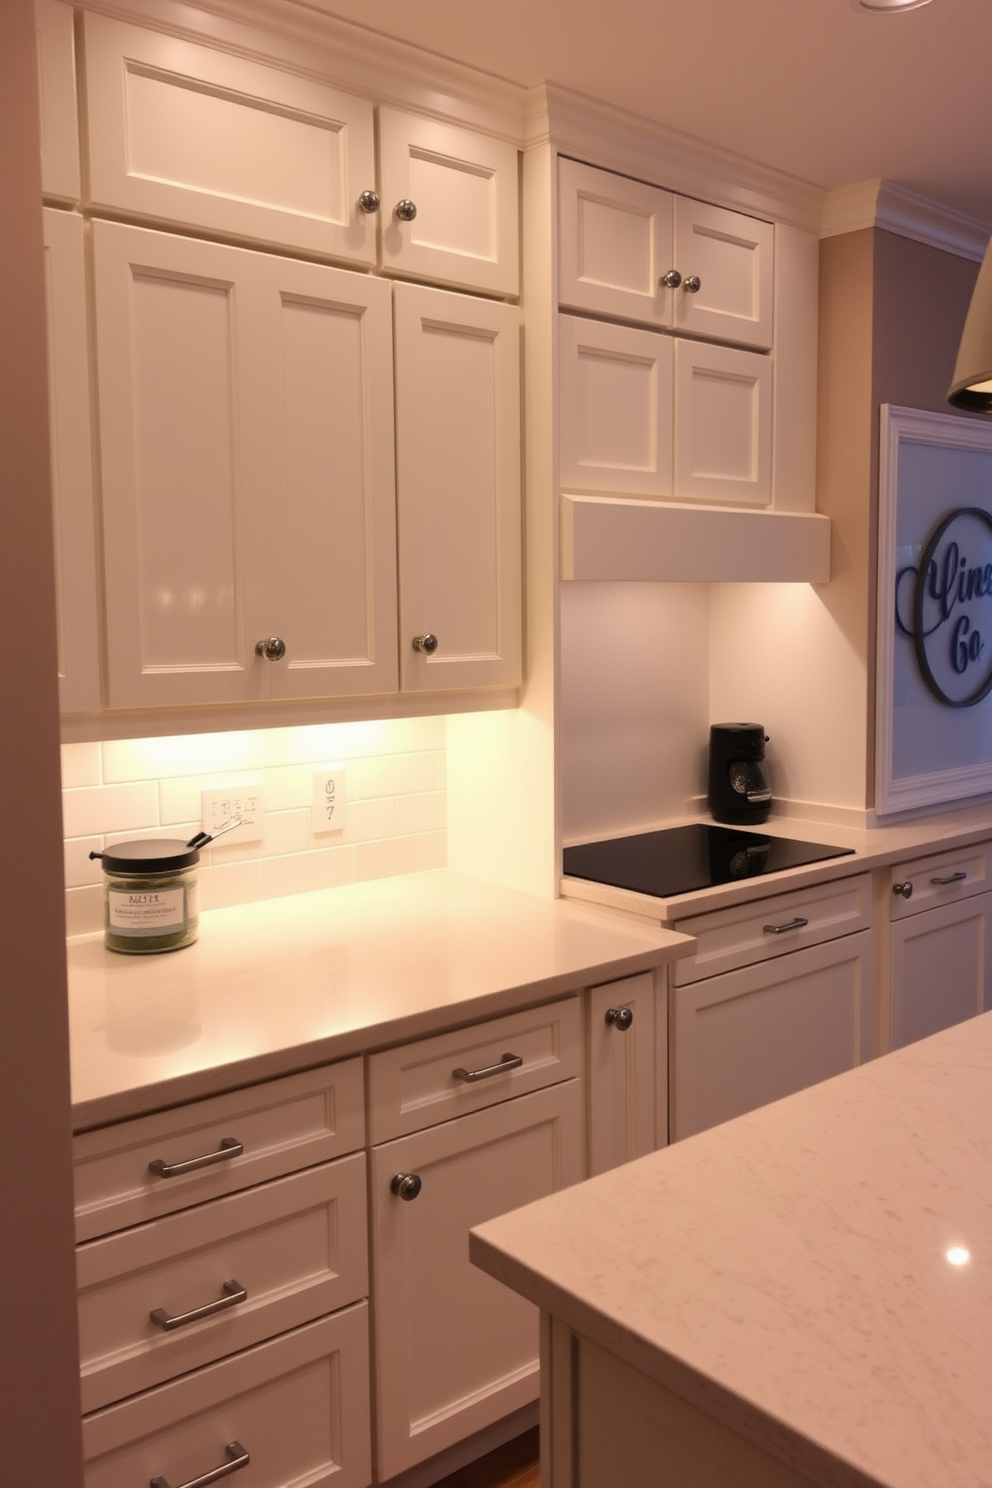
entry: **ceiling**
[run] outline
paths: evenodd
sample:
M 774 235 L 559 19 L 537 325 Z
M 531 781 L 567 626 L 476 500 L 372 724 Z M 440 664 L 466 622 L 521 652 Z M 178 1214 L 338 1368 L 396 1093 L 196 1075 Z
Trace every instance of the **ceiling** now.
M 547 79 L 616 105 L 826 189 L 882 178 L 987 224 L 992 218 L 992 0 L 939 0 L 904 13 L 872 14 L 854 10 L 850 0 L 530 0 L 302 0 L 305 4 L 525 86 Z

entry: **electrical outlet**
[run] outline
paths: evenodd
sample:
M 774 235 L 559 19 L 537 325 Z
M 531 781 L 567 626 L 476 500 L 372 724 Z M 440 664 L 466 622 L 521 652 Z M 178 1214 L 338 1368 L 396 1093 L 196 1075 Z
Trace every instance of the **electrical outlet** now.
M 201 793 L 201 817 L 203 830 L 213 835 L 227 822 L 235 818 L 241 818 L 241 825 L 223 833 L 218 842 L 218 847 L 260 841 L 263 837 L 264 791 L 260 782 L 247 782 L 215 788 L 204 788 Z
M 311 827 L 314 834 L 342 832 L 345 828 L 346 770 L 327 767 L 312 774 Z

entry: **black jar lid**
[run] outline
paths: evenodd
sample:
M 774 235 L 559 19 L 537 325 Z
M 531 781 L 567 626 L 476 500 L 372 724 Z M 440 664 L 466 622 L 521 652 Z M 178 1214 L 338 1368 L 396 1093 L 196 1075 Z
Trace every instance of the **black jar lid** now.
M 105 871 L 129 874 L 173 872 L 196 864 L 199 860 L 199 850 L 179 839 L 143 839 L 112 844 L 103 852 L 90 852 L 90 859 L 101 859 Z

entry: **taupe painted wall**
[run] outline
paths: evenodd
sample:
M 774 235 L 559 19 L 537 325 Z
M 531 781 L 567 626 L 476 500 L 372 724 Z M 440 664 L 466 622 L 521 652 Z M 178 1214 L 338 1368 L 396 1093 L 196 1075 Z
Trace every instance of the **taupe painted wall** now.
M 82 1483 L 72 1217 L 69 1078 L 61 851 L 61 824 L 41 227 L 35 22 L 31 0 L 4 0 L 0 8 L 0 201 L 3 205 L 0 257 L 0 629 L 4 637 L 0 716 L 0 838 L 4 844 L 0 899 L 0 1475 L 0 1484 L 28 1488 L 75 1488 Z

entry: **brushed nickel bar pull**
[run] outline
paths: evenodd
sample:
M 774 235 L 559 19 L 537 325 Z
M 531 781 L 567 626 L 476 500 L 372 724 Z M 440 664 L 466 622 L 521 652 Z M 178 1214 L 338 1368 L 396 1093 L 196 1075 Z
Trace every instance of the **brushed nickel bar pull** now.
M 807 918 L 798 916 L 781 925 L 777 925 L 767 924 L 763 926 L 763 932 L 777 935 L 800 929 L 806 927 L 809 922 Z
M 204 1488 L 224 1477 L 247 1466 L 250 1460 L 248 1451 L 237 1441 L 230 1441 L 224 1449 L 231 1460 L 217 1468 L 183 1484 L 178 1488 Z M 149 1488 L 172 1488 L 165 1476 L 157 1476 L 150 1480 Z
M 452 1078 L 469 1083 L 473 1083 L 522 1066 L 524 1061 L 522 1056 L 506 1053 L 498 1063 L 478 1070 L 470 1071 L 462 1067 L 457 1068 L 452 1071 Z
M 159 1327 L 166 1331 L 170 1331 L 226 1310 L 246 1300 L 248 1295 L 246 1290 L 235 1279 L 223 1282 L 222 1290 L 225 1295 L 215 1301 L 182 1314 L 171 1315 L 160 1308 L 149 1312 L 150 1319 Z
M 160 1158 L 149 1162 L 147 1169 L 158 1177 L 169 1178 L 175 1177 L 231 1159 L 243 1153 L 243 1144 L 231 1136 L 222 1139 L 218 1150 L 200 1157 L 171 1164 Z
M 959 870 L 947 876 L 935 876 L 931 878 L 931 884 L 935 886 L 945 886 L 956 883 L 965 881 L 967 878 L 967 872 L 963 870 Z

